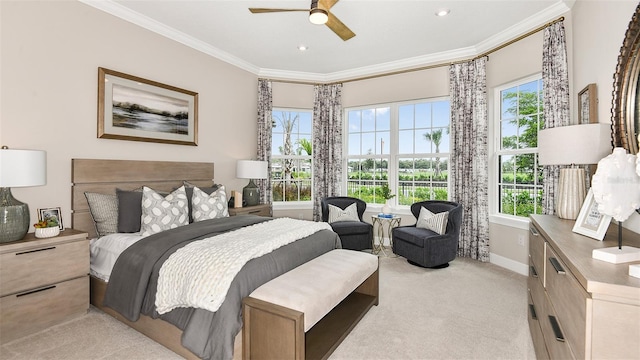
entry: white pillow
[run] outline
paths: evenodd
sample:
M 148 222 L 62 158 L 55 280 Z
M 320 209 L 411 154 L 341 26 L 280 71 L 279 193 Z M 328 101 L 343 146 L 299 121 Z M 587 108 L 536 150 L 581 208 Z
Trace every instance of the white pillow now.
M 141 211 L 142 209 L 141 224 L 141 232 L 143 236 L 146 236 L 170 229 L 189 224 L 188 211 L 188 201 L 185 188 L 182 186 L 165 197 L 159 194 L 151 188 L 144 186 L 142 194 Z
M 226 217 L 229 217 L 228 206 L 228 200 L 226 195 L 225 186 L 219 186 L 218 189 L 213 192 L 209 195 L 204 191 L 197 187 L 193 187 L 193 193 L 191 201 L 192 205 L 192 214 L 193 222 L 203 221 L 203 220 Z
M 445 233 L 446 231 L 447 224 L 449 212 L 447 211 L 434 214 L 430 211 L 424 207 L 422 207 L 419 216 L 417 220 L 416 227 L 429 229 L 441 235 Z
M 347 207 L 343 210 L 336 206 L 328 204 L 329 214 L 328 219 L 328 223 L 340 222 L 351 221 L 360 221 L 357 211 L 357 204 L 353 203 Z

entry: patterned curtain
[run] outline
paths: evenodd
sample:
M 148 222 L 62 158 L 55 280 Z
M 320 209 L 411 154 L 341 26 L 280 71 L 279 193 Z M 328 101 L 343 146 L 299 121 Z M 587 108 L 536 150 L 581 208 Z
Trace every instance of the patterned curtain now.
M 322 198 L 330 196 L 339 196 L 341 192 L 342 172 L 342 107 L 341 96 L 342 84 L 334 84 L 330 85 L 314 85 L 313 137 L 313 197 L 314 201 L 313 212 L 314 221 L 321 221 L 322 217 L 320 202 Z
M 543 56 L 543 66 L 542 73 L 545 128 L 551 128 L 559 126 L 565 126 L 569 124 L 569 91 L 568 68 L 564 25 L 562 21 L 550 25 L 544 29 Z M 543 189 L 542 208 L 543 214 L 555 214 L 555 194 L 557 190 L 560 166 L 554 165 L 543 166 Z
M 258 79 L 258 100 L 257 119 L 258 135 L 257 160 L 268 161 L 268 175 L 267 179 L 261 179 L 256 181 L 260 191 L 260 202 L 263 204 L 272 204 L 271 167 L 272 137 L 273 120 L 272 119 L 272 86 L 271 81 L 263 79 Z
M 458 256 L 468 257 L 485 262 L 489 261 L 488 181 L 488 149 L 487 144 L 488 126 L 486 82 L 486 57 L 463 63 L 450 65 L 450 87 L 452 148 L 450 165 L 451 173 L 451 200 L 462 205 L 463 211 L 458 250 Z

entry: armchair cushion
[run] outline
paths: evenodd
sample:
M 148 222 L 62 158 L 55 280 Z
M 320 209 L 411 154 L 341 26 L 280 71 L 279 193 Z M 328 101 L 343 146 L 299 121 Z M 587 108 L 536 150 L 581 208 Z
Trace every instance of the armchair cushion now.
M 356 203 L 354 203 L 344 208 L 344 210 L 336 206 L 329 204 L 328 205 L 329 214 L 328 221 L 330 224 L 340 222 L 359 222 L 360 220 L 358 216 L 357 208 Z
M 336 222 L 330 224 L 334 232 L 335 232 L 339 235 L 349 235 L 364 234 L 368 234 L 372 226 L 371 224 L 366 223 L 358 221 L 345 221 L 343 222 Z
M 419 216 L 417 220 L 416 227 L 428 229 L 433 231 L 440 235 L 444 234 L 447 227 L 447 223 L 449 212 L 447 211 L 434 214 L 426 208 L 422 206 Z

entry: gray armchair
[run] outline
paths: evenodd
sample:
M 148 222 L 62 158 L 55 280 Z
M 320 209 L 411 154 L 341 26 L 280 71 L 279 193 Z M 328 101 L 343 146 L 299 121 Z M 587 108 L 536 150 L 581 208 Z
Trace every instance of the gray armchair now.
M 397 227 L 393 229 L 393 252 L 398 255 L 406 258 L 410 264 L 431 268 L 443 268 L 448 266 L 450 261 L 454 260 L 457 254 L 458 244 L 462 213 L 462 206 L 456 203 L 447 201 L 430 200 L 412 204 L 411 209 L 412 214 L 418 219 L 422 206 L 433 213 L 449 211 L 447 225 L 445 233 L 441 235 L 431 230 L 424 228 L 419 228 L 414 225 Z
M 328 204 L 332 205 L 344 210 L 346 207 L 356 203 L 357 210 L 359 221 L 347 221 L 335 222 L 330 224 L 334 232 L 338 234 L 341 240 L 343 249 L 360 250 L 371 249 L 373 236 L 373 226 L 363 221 L 363 214 L 366 209 L 366 203 L 360 199 L 349 197 L 327 197 L 321 200 L 322 220 L 328 223 L 329 213 Z

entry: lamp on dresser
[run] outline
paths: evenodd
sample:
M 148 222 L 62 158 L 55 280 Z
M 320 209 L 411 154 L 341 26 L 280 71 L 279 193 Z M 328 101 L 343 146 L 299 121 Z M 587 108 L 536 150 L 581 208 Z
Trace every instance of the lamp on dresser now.
M 11 187 L 19 187 L 40 186 L 46 184 L 46 152 L 38 150 L 20 150 L 10 149 L 3 145 L 0 151 L 0 243 L 15 241 L 24 238 L 30 226 L 30 215 L 28 205 L 14 198 L 11 192 Z
M 254 179 L 266 179 L 268 176 L 267 161 L 245 160 L 238 160 L 237 162 L 236 177 L 243 179 L 249 179 L 249 184 L 243 188 L 243 193 L 242 197 L 246 204 L 246 206 L 254 206 L 259 204 L 260 196 L 258 186 L 254 183 Z
M 584 169 L 575 165 L 595 164 L 606 155 L 610 153 L 612 148 L 610 143 L 611 135 L 610 124 L 596 123 L 557 127 L 541 130 L 538 134 L 538 153 L 540 165 L 573 165 L 569 168 L 560 168 L 558 190 L 556 194 L 556 214 L 559 218 L 576 220 L 586 195 L 585 174 Z

